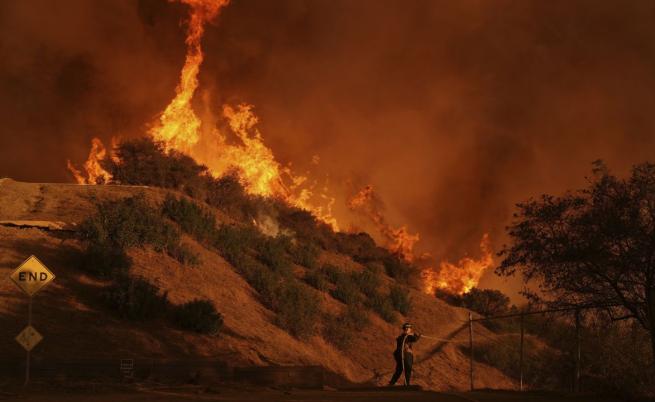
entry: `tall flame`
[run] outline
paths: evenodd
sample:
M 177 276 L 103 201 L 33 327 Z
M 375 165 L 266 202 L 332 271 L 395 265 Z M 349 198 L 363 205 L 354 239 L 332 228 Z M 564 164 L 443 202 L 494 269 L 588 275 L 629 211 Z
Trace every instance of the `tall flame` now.
M 159 123 L 151 128 L 150 133 L 155 140 L 163 142 L 169 148 L 173 148 L 183 152 L 190 152 L 193 146 L 197 144 L 200 138 L 199 131 L 201 123 L 191 106 L 191 101 L 198 86 L 198 77 L 199 69 L 204 57 L 201 46 L 201 39 L 204 33 L 204 26 L 216 17 L 220 9 L 228 4 L 229 0 L 178 0 L 183 3 L 189 5 L 191 9 L 186 38 L 187 51 L 184 65 L 181 72 L 180 81 L 176 89 L 176 95 L 161 115 Z
M 107 156 L 107 151 L 99 138 L 93 138 L 90 151 L 87 160 L 84 164 L 84 168 L 86 176 L 72 164 L 70 160 L 67 161 L 67 167 L 68 169 L 74 177 L 78 184 L 104 184 L 110 182 L 113 176 L 102 167 L 101 163 Z
M 488 234 L 484 234 L 481 240 L 480 247 L 482 255 L 480 259 L 474 259 L 467 257 L 460 259 L 456 265 L 446 261 L 441 261 L 438 272 L 431 268 L 427 268 L 422 271 L 422 275 L 424 283 L 424 291 L 429 294 L 434 294 L 436 289 L 441 289 L 456 294 L 462 294 L 467 293 L 478 284 L 484 272 L 494 264 L 493 255 Z
M 221 176 L 235 167 L 239 172 L 245 188 L 251 194 L 280 198 L 295 206 L 312 212 L 318 218 L 338 230 L 336 219 L 330 215 L 334 199 L 323 194 L 314 195 L 306 177 L 293 174 L 289 168 L 283 166 L 276 160 L 272 150 L 265 145 L 261 135 L 255 127 L 258 121 L 251 105 L 242 104 L 237 106 L 223 105 L 222 116 L 238 140 L 236 144 L 229 143 L 226 135 L 216 128 L 210 128 L 205 136 L 201 135 L 202 131 L 201 122 L 190 103 L 198 86 L 198 72 L 203 59 L 201 43 L 205 25 L 216 17 L 221 8 L 228 4 L 228 0 L 179 0 L 191 7 L 186 40 L 187 52 L 179 83 L 176 89 L 176 95 L 149 131 L 154 139 L 163 143 L 167 149 L 174 149 L 188 154 L 207 166 L 214 176 Z M 320 198 L 319 205 L 314 205 L 316 197 Z

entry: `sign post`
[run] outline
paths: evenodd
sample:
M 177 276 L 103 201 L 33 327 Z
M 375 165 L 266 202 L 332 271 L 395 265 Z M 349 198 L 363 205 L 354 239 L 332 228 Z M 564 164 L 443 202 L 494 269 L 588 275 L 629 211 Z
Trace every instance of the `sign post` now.
M 17 335 L 16 340 L 26 351 L 26 357 L 25 378 L 24 387 L 29 383 L 30 373 L 30 351 L 44 338 L 32 325 L 32 308 L 33 296 L 44 287 L 55 279 L 55 275 L 42 263 L 35 257 L 35 256 L 31 256 L 21 264 L 10 276 L 13 282 L 28 295 L 29 299 L 28 306 L 28 319 L 27 327 Z

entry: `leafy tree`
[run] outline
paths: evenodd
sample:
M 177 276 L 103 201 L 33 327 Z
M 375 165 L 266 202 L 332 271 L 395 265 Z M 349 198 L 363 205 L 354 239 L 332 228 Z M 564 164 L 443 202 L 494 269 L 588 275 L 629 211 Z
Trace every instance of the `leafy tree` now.
M 655 339 L 653 332 L 655 328 L 655 164 L 647 163 L 634 166 L 629 177 L 625 179 L 614 176 L 601 161 L 594 163 L 593 174 L 586 188 L 559 196 L 546 195 L 520 203 L 509 230 L 511 245 L 504 247 L 500 254 L 503 260 L 497 270 L 498 274 L 511 275 L 520 270 L 526 282 L 538 282 L 541 294 L 527 294 L 535 299 L 556 300 L 558 304 L 577 306 L 591 304 L 618 305 L 606 308 L 614 319 L 636 319 L 650 334 L 652 350 L 655 357 Z

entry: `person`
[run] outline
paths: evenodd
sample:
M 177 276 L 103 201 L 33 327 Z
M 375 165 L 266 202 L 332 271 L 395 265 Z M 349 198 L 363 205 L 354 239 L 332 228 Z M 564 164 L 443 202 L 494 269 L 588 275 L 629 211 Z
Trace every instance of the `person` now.
M 411 323 L 405 323 L 402 327 L 403 333 L 396 338 L 396 348 L 393 354 L 396 364 L 396 368 L 388 386 L 392 386 L 396 383 L 403 371 L 405 375 L 405 384 L 406 386 L 410 385 L 413 361 L 413 357 L 412 344 L 419 340 L 421 335 L 413 332 L 413 327 Z

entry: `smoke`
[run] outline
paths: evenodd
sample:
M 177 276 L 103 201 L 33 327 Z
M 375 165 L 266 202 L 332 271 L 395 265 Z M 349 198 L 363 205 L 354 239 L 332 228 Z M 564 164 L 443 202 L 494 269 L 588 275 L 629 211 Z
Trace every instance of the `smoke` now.
M 585 0 L 411 1 L 288 0 L 276 1 L 234 0 L 207 29 L 203 41 L 206 56 L 199 75 L 201 92 L 194 100 L 199 116 L 219 115 L 223 104 L 252 103 L 260 119 L 259 131 L 280 160 L 326 184 L 338 199 L 333 211 L 338 218 L 355 220 L 345 202 L 355 189 L 371 184 L 384 201 L 386 221 L 395 228 L 406 224 L 410 233 L 421 233 L 418 249 L 455 262 L 469 252 L 475 258 L 482 233 L 490 233 L 492 248 L 498 250 L 515 203 L 530 196 L 582 186 L 592 160 L 603 158 L 619 174 L 641 160 L 652 160 L 655 141 L 655 40 L 655 6 L 651 0 L 621 2 Z M 69 181 L 65 160 L 70 159 L 78 165 L 86 158 L 91 138 L 98 135 L 107 144 L 112 135 L 133 136 L 143 134 L 172 97 L 185 55 L 184 28 L 179 21 L 188 14 L 183 5 L 156 0 L 128 1 L 30 1 L 0 2 L 0 175 L 31 181 Z M 500 281 L 487 274 L 481 285 L 496 286 Z

